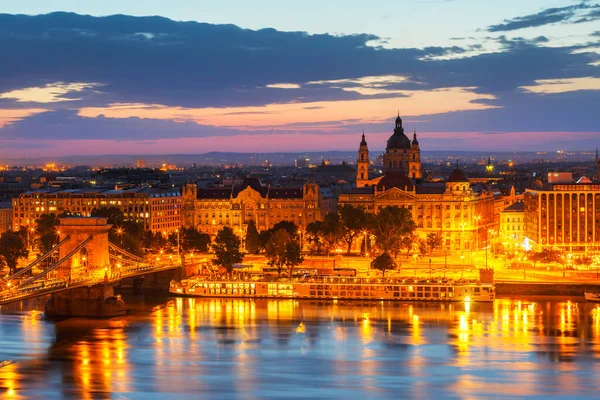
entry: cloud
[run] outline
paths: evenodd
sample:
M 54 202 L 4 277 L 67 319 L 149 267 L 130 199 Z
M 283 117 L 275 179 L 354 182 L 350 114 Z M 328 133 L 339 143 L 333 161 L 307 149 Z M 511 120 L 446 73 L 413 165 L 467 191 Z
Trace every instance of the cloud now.
M 547 25 L 560 22 L 567 22 L 578 23 L 591 21 L 600 18 L 600 4 L 591 4 L 584 2 L 574 5 L 560 7 L 548 8 L 536 13 L 505 20 L 499 24 L 492 25 L 487 28 L 487 32 L 504 32 Z
M 584 90 L 600 90 L 600 78 L 588 77 L 584 77 L 582 78 L 549 80 L 536 80 L 536 85 L 530 86 L 526 86 L 520 87 L 523 89 L 530 92 L 547 94 L 552 93 L 561 93 Z
M 380 39 L 374 35 L 361 33 L 350 35 L 308 34 L 304 32 L 283 32 L 272 29 L 250 30 L 231 25 L 216 25 L 192 22 L 178 22 L 158 17 L 133 17 L 121 15 L 105 17 L 95 17 L 64 13 L 54 13 L 40 16 L 0 15 L 0 40 L 3 50 L 13 56 L 3 62 L 3 73 L 0 77 L 0 93 L 34 87 L 43 87 L 50 82 L 95 82 L 103 84 L 103 96 L 84 98 L 82 102 L 92 105 L 119 102 L 174 105 L 190 107 L 244 105 L 262 105 L 275 102 L 314 101 L 360 98 L 362 94 L 329 87 L 297 88 L 306 82 L 357 78 L 382 75 L 412 75 L 425 70 L 428 58 L 467 51 L 459 46 L 397 49 L 387 49 L 369 46 L 370 42 Z M 283 83 L 288 90 L 276 90 Z M 457 86 L 449 82 L 445 86 Z
M 299 89 L 301 86 L 297 84 L 291 83 L 277 83 L 275 84 L 270 84 L 266 85 L 267 88 L 284 89 Z
M 333 135 L 340 136 L 371 129 L 387 136 L 397 109 L 419 130 L 447 132 L 494 132 L 538 130 L 597 131 L 597 122 L 591 116 L 600 99 L 600 92 L 590 89 L 600 77 L 600 56 L 589 43 L 565 46 L 550 44 L 547 36 L 480 38 L 480 43 L 461 46 L 413 48 L 382 48 L 378 37 L 364 32 L 350 35 L 310 34 L 303 32 L 283 32 L 272 29 L 250 30 L 235 26 L 173 21 L 165 18 L 124 16 L 95 17 L 64 13 L 33 16 L 0 14 L 0 47 L 10 56 L 2 60 L 0 79 L 0 138 L 42 141 L 50 136 L 63 143 L 65 151 L 72 148 L 70 140 L 109 140 L 133 146 L 139 142 L 185 139 L 211 139 L 254 136 Z M 578 8 L 569 22 L 588 15 L 594 8 Z
M 71 83 L 56 82 L 42 87 L 31 87 L 9 91 L 4 93 L 0 93 L 0 99 L 13 99 L 17 102 L 40 103 L 48 103 L 68 101 L 74 101 L 81 100 L 81 98 L 77 98 L 67 97 L 75 93 L 79 93 L 89 89 L 103 85 L 96 83 L 83 83 L 79 82 Z
M 402 109 L 402 113 L 407 116 L 451 112 L 459 110 L 483 110 L 494 106 L 474 101 L 483 99 L 492 100 L 494 96 L 474 93 L 472 88 L 445 88 L 425 91 L 404 91 L 397 97 L 360 99 L 360 100 L 343 100 L 309 103 L 312 108 L 306 109 L 307 102 L 299 103 L 270 104 L 258 107 L 194 108 L 171 107 L 163 105 L 137 104 L 116 104 L 105 107 L 87 107 L 79 110 L 79 116 L 94 118 L 101 116 L 108 118 L 126 118 L 130 117 L 162 119 L 177 121 L 190 121 L 205 125 L 260 129 L 268 129 L 285 126 L 292 121 L 296 123 L 335 121 L 342 121 L 352 119 L 367 122 L 377 122 L 389 119 L 394 107 Z
M 12 123 L 39 113 L 42 113 L 47 111 L 46 109 L 36 108 L 25 108 L 21 109 L 0 109 L 0 128 L 5 127 Z M 3 138 L 4 131 L 0 129 L 0 138 Z

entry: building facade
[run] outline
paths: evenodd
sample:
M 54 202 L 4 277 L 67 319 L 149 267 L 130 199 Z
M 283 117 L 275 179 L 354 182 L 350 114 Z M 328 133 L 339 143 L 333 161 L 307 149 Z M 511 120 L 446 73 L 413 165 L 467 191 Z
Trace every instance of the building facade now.
M 502 243 L 506 243 L 506 249 L 515 248 L 523 244 L 525 228 L 524 211 L 524 201 L 519 201 L 505 208 L 504 210 L 500 212 L 499 239 Z
M 195 227 L 203 232 L 214 235 L 225 226 L 231 227 L 238 236 L 244 237 L 248 223 L 253 220 L 259 231 L 270 229 L 277 223 L 283 221 L 293 221 L 303 233 L 308 223 L 323 219 L 322 204 L 322 196 L 318 185 L 311 180 L 301 187 L 282 188 L 263 185 L 258 178 L 247 178 L 239 185 L 231 185 L 227 187 L 211 188 L 199 188 L 194 184 L 186 184 L 182 192 L 183 202 L 183 225 L 187 227 Z
M 524 203 L 525 235 L 537 249 L 550 248 L 556 248 L 571 253 L 582 253 L 597 250 L 600 246 L 600 183 L 548 183 L 541 189 L 526 189 Z
M 144 229 L 167 234 L 181 228 L 181 214 L 182 198 L 179 189 L 164 189 L 142 188 L 122 190 L 95 189 L 57 190 L 53 191 L 45 190 L 26 192 L 13 200 L 12 218 L 13 229 L 17 230 L 22 226 L 30 227 L 35 225 L 35 221 L 42 215 L 52 213 L 59 215 L 66 212 L 76 215 L 90 216 L 92 211 L 99 208 L 118 207 L 123 213 L 125 218 L 142 224 Z
M 0 235 L 5 232 L 12 230 L 12 206 L 11 202 L 0 202 Z
M 357 175 L 357 187 L 339 195 L 338 206 L 346 204 L 364 208 L 367 212 L 375 213 L 387 206 L 406 207 L 412 214 L 413 219 L 417 225 L 417 234 L 424 238 L 430 233 L 441 234 L 443 250 L 464 251 L 475 250 L 485 245 L 487 230 L 494 226 L 494 195 L 490 192 L 482 191 L 477 193 L 472 190 L 469 181 L 461 170 L 457 167 L 445 182 L 421 182 L 422 175 L 419 145 L 415 133 L 412 142 L 405 136 L 401 118 L 397 117 L 394 132 L 387 142 L 386 152 L 383 156 L 384 176 L 366 180 Z M 368 155 L 368 148 L 363 136 L 359 149 L 358 162 L 368 162 L 363 155 Z

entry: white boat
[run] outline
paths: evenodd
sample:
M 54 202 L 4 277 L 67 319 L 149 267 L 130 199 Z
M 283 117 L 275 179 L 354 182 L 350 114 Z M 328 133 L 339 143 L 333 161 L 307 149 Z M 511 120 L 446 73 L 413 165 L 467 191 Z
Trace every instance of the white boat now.
M 584 290 L 584 294 L 585 300 L 590 301 L 600 301 L 600 292 L 585 292 Z
M 412 280 L 333 277 L 325 278 L 312 278 L 297 280 L 259 281 L 247 281 L 213 280 L 199 277 L 195 277 L 177 282 L 173 281 L 170 286 L 170 293 L 177 295 L 200 297 L 240 297 L 275 298 L 353 300 L 351 299 L 371 300 L 432 301 L 466 301 L 493 302 L 495 295 L 494 285 L 473 282 L 424 280 L 418 281 Z

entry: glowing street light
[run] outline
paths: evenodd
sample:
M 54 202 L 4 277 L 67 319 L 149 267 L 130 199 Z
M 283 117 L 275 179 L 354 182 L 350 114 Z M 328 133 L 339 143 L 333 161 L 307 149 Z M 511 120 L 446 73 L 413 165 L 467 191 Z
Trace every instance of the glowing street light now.
M 116 232 L 119 236 L 120 240 L 120 246 L 123 247 L 123 238 L 122 236 L 124 231 L 120 226 L 116 231 Z

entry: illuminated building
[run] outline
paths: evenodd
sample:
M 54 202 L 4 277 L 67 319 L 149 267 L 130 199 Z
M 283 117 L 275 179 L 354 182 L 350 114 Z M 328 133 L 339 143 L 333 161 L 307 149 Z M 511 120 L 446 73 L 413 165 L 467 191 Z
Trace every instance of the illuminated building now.
M 441 234 L 443 250 L 474 250 L 484 245 L 487 231 L 494 223 L 494 196 L 492 192 L 482 191 L 477 193 L 472 190 L 469 181 L 461 170 L 457 167 L 445 182 L 421 182 L 420 148 L 415 133 L 412 143 L 404 134 L 401 117 L 396 118 L 394 133 L 387 142 L 386 152 L 383 157 L 384 167 L 384 175 L 373 179 L 365 179 L 366 175 L 361 175 L 368 166 L 368 148 L 364 135 L 359 147 L 358 156 L 357 187 L 339 195 L 338 205 L 346 204 L 362 207 L 368 212 L 375 213 L 387 206 L 406 207 L 412 214 L 413 219 L 417 225 L 417 234 L 423 238 L 429 233 Z M 409 171 L 411 175 L 407 175 L 404 171 Z
M 311 161 L 307 158 L 300 158 L 295 160 L 295 167 L 298 168 L 309 168 L 310 162 Z
M 36 220 L 43 214 L 53 213 L 59 215 L 65 212 L 88 217 L 94 209 L 100 208 L 117 207 L 122 211 L 126 219 L 141 223 L 144 228 L 156 232 L 173 232 L 181 226 L 181 208 L 182 198 L 179 189 L 164 189 L 142 188 L 123 190 L 111 190 L 96 188 L 61 190 L 48 191 L 44 190 L 26 192 L 13 200 L 13 229 L 18 230 L 20 226 L 34 226 Z
M 383 156 L 383 168 L 384 172 L 403 172 L 413 179 L 420 179 L 422 176 L 419 145 L 415 130 L 412 142 L 405 134 L 399 114 L 395 121 L 395 129 L 387 142 L 385 154 Z
M 524 211 L 525 225 L 525 236 L 539 248 L 557 248 L 569 252 L 586 252 L 598 247 L 600 243 L 600 184 L 591 182 L 586 179 L 581 179 L 579 183 L 567 182 L 549 182 L 541 188 L 529 189 L 525 192 L 525 207 Z
M 322 199 L 318 184 L 311 180 L 301 187 L 283 188 L 266 186 L 262 184 L 258 178 L 247 178 L 239 185 L 232 185 L 225 187 L 200 189 L 194 184 L 186 184 L 183 189 L 183 226 L 194 226 L 203 232 L 213 235 L 225 226 L 229 226 L 240 236 L 244 235 L 246 227 L 249 221 L 254 221 L 259 231 L 269 229 L 275 224 L 284 220 L 294 222 L 303 233 L 308 223 L 323 219 L 321 205 Z
M 502 241 L 507 240 L 510 247 L 522 242 L 524 238 L 524 203 L 521 201 L 513 204 L 505 208 L 500 214 L 499 237 Z
M 494 166 L 491 162 L 491 157 L 488 157 L 488 160 L 486 166 L 486 172 L 488 175 L 492 175 L 494 171 Z
M 0 202 L 0 235 L 5 232 L 12 230 L 12 206 L 10 202 Z
M 367 142 L 366 142 L 364 133 L 363 131 L 358 153 L 357 166 L 356 187 L 363 187 L 367 185 L 369 181 L 369 169 L 370 165 L 369 156 L 369 152 Z

